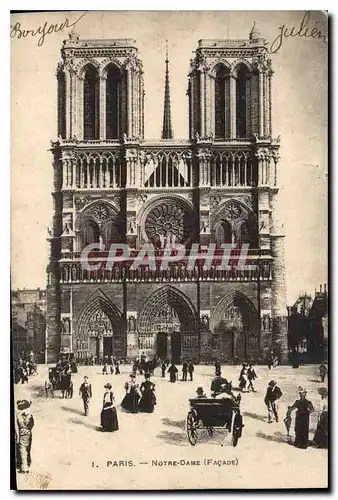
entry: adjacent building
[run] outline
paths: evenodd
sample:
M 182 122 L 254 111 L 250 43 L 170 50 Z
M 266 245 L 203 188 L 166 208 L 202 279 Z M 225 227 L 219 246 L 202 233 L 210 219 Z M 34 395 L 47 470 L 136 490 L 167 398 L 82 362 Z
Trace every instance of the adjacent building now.
M 46 318 L 46 291 L 38 289 L 19 289 L 11 292 L 12 328 L 12 338 L 13 352 L 14 360 L 33 351 L 35 354 L 36 361 L 43 363 L 45 359 Z
M 144 70 L 135 39 L 81 39 L 74 31 L 63 44 L 57 72 L 58 88 L 58 139 L 52 142 L 54 181 L 54 215 L 50 238 L 50 260 L 47 272 L 47 341 L 48 361 L 55 361 L 61 352 L 72 352 L 77 357 L 113 355 L 120 357 L 133 357 L 143 353 L 170 358 L 177 362 L 183 358 L 203 359 L 210 356 L 231 359 L 260 358 L 274 346 L 283 359 L 287 359 L 287 334 L 284 256 L 284 240 L 277 214 L 279 139 L 274 139 L 272 128 L 272 66 L 264 39 L 254 26 L 248 39 L 200 40 L 193 55 L 188 76 L 189 130 L 187 139 L 175 139 L 171 121 L 169 67 L 168 53 L 165 61 L 164 108 L 162 129 L 157 140 L 145 140 L 144 135 Z M 152 244 L 159 256 L 168 242 L 173 246 L 182 244 L 189 252 L 194 245 L 249 245 L 248 261 L 254 269 L 218 270 L 214 262 L 208 269 L 199 262 L 189 271 L 186 258 L 167 269 L 142 267 L 134 271 L 125 265 L 106 266 L 107 251 L 112 243 L 124 243 L 136 251 L 146 243 Z M 91 258 L 98 266 L 89 272 L 81 263 L 81 253 L 88 245 L 97 243 L 97 250 L 91 252 Z

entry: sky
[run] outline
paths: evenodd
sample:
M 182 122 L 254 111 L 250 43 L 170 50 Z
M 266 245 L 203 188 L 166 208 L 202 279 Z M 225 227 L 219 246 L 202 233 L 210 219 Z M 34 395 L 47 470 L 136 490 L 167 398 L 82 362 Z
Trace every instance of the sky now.
M 287 298 L 288 304 L 292 304 L 301 292 L 314 293 L 314 289 L 327 282 L 328 225 L 327 176 L 328 101 L 327 96 L 327 44 L 319 38 L 294 36 L 284 38 L 280 49 L 271 56 L 274 72 L 272 87 L 272 101 L 273 137 L 281 136 L 279 175 L 280 188 L 278 207 L 279 214 L 284 223 L 286 260 Z M 45 288 L 48 258 L 47 227 L 52 225 L 52 189 L 53 173 L 50 141 L 56 139 L 56 67 L 59 60 L 62 41 L 68 37 L 69 28 L 46 36 L 41 47 L 37 45 L 39 36 L 13 37 L 11 41 L 11 274 L 12 288 Z M 169 39 L 170 79 L 172 121 L 175 138 L 188 138 L 188 99 L 186 95 L 189 64 L 199 39 L 207 38 L 247 38 L 254 22 L 261 33 L 271 44 L 279 34 L 282 25 L 297 34 L 305 14 L 301 11 L 247 11 L 135 12 L 87 12 L 75 27 L 81 38 L 136 38 L 144 69 L 145 103 L 145 139 L 160 138 L 163 112 L 165 57 L 165 40 Z M 11 16 L 11 26 L 20 23 L 20 30 L 36 30 L 46 22 L 50 25 L 63 22 L 67 17 L 72 24 L 83 12 L 16 14 Z M 327 34 L 327 21 L 324 13 L 311 11 L 308 21 L 309 33 L 314 27 Z

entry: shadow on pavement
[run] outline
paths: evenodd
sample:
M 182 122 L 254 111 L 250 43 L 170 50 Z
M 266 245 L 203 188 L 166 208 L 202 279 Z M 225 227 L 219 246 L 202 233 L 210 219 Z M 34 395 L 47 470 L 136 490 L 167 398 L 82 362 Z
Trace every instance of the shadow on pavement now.
M 289 437 L 280 432 L 279 431 L 274 433 L 273 435 L 269 435 L 260 431 L 256 433 L 257 438 L 258 437 L 264 439 L 268 441 L 283 443 L 288 444 L 292 444 L 292 439 Z
M 80 410 L 73 408 L 62 406 L 61 409 L 75 414 L 84 416 L 84 411 L 82 410 Z
M 165 426 L 166 425 L 174 427 L 177 427 L 184 430 L 186 428 L 186 424 L 185 420 L 180 420 L 178 421 L 172 420 L 168 418 L 162 418 L 162 422 Z
M 251 418 L 256 420 L 263 421 L 267 422 L 267 418 L 265 416 L 250 412 L 243 412 L 242 414 L 243 416 Z
M 82 424 L 83 426 L 93 430 L 100 431 L 101 433 L 101 427 L 99 426 L 90 424 L 83 420 L 81 420 L 77 418 L 70 418 L 69 421 L 70 422 L 77 424 Z

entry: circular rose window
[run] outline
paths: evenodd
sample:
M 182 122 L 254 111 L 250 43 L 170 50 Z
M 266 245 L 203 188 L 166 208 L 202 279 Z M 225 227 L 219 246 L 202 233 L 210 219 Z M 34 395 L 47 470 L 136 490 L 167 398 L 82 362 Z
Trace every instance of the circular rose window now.
M 193 230 L 193 216 L 191 211 L 188 207 L 178 206 L 172 202 L 164 202 L 151 209 L 146 218 L 145 223 L 145 231 L 149 240 L 156 246 L 161 246 L 164 241 L 168 241 L 183 244 L 187 243 L 191 238 Z

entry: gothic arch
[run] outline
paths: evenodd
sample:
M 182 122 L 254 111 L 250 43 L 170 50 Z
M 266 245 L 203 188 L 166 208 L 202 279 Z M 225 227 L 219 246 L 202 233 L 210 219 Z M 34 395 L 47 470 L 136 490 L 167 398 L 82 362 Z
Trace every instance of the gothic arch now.
M 89 59 L 87 58 L 85 59 L 80 60 L 76 66 L 77 74 L 80 79 L 83 79 L 88 66 L 94 67 L 99 73 L 100 65 L 95 59 Z
M 230 72 L 231 70 L 231 66 L 229 62 L 227 60 L 223 59 L 218 59 L 210 70 L 210 73 L 212 77 L 215 77 L 218 69 L 220 66 L 224 67 L 225 70 Z
M 122 76 L 122 73 L 123 67 L 119 60 L 115 58 L 111 58 L 113 59 L 106 59 L 101 62 L 100 67 L 100 77 L 106 78 L 107 76 L 107 71 L 111 65 L 115 66 L 120 72 Z
M 106 121 L 105 125 L 106 129 L 106 139 L 118 139 L 121 134 L 121 120 L 122 116 L 121 112 L 122 106 L 122 73 L 119 67 L 112 63 L 108 63 L 105 69 L 105 108 L 105 115 Z
M 218 206 L 215 212 L 213 212 L 210 219 L 211 225 L 211 239 L 217 243 L 218 239 L 217 237 L 217 231 L 220 224 L 228 224 L 231 228 L 234 237 L 235 243 L 248 243 L 253 247 L 257 242 L 257 218 L 250 208 L 244 203 L 234 198 L 232 198 L 225 201 Z M 227 238 L 223 243 L 228 243 L 228 238 Z
M 248 72 L 252 74 L 253 68 L 251 64 L 248 60 L 244 59 L 238 59 L 234 61 L 231 66 L 231 71 L 233 75 L 237 78 L 238 71 L 242 68 L 245 67 Z
M 230 292 L 221 299 L 216 306 L 214 310 L 212 315 L 210 324 L 211 326 L 211 330 L 215 330 L 221 322 L 223 314 L 229 307 L 233 305 L 238 306 L 246 309 L 252 316 L 258 315 L 257 309 L 251 300 L 245 295 L 239 291 L 235 290 L 235 291 Z M 259 325 L 258 316 L 257 317 L 257 325 Z
M 101 200 L 93 200 L 87 204 L 80 210 L 76 219 L 75 225 L 75 229 L 79 230 L 80 226 L 87 220 L 93 220 L 101 224 L 109 218 L 109 214 L 116 217 L 118 216 L 120 211 L 118 207 L 111 201 Z M 95 208 L 100 208 L 103 207 L 106 209 L 106 217 L 104 212 L 98 213 L 96 219 L 94 214 Z
M 76 322 L 78 331 L 80 331 L 87 328 L 89 320 L 97 310 L 102 310 L 107 316 L 111 322 L 112 326 L 116 325 L 116 330 L 121 330 L 123 327 L 123 318 L 121 312 L 102 291 L 101 289 L 98 289 L 90 296 L 83 308 L 81 312 L 77 315 Z
M 152 294 L 148 299 L 143 308 L 138 320 L 138 329 L 140 333 L 148 333 L 153 331 L 153 320 L 154 316 L 159 310 L 167 305 L 171 306 L 175 311 L 180 321 L 182 333 L 197 332 L 197 318 L 195 309 L 189 298 L 186 296 L 179 290 L 171 286 L 163 286 Z

